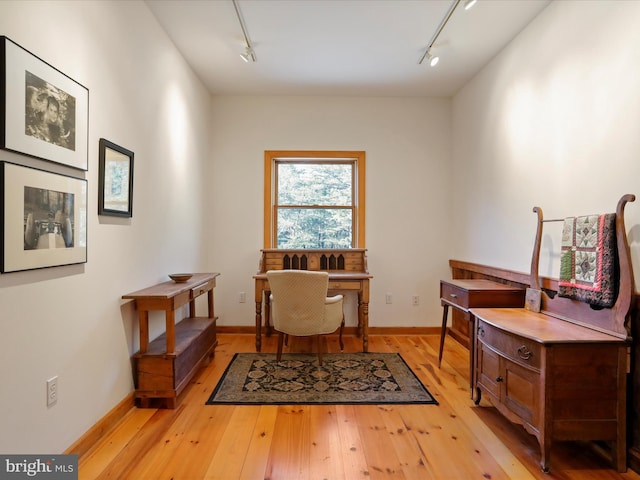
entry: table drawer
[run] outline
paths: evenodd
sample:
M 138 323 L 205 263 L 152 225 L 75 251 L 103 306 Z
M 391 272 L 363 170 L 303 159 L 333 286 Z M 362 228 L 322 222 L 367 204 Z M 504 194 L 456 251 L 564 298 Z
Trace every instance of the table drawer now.
M 447 283 L 441 282 L 441 288 L 440 297 L 444 300 L 461 307 L 466 310 L 469 306 L 469 290 Z
M 361 288 L 360 282 L 346 281 L 329 281 L 328 290 L 360 290 Z
M 533 368 L 539 371 L 541 364 L 541 356 L 542 346 L 538 343 L 532 340 L 508 333 L 478 319 L 478 329 L 477 334 L 479 341 L 497 351 L 498 353 L 520 365 Z
M 191 289 L 191 298 L 193 299 L 212 289 L 214 285 L 214 281 L 210 279 L 210 281 L 200 284 L 196 286 Z

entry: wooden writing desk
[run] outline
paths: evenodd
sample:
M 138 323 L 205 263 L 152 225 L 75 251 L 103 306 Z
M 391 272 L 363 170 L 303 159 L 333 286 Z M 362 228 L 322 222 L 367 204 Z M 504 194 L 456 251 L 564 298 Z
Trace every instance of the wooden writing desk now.
M 270 290 L 266 274 L 267 270 L 275 270 L 292 269 L 329 271 L 329 291 L 357 291 L 358 297 L 358 335 L 362 335 L 363 345 L 363 352 L 368 352 L 368 307 L 370 295 L 369 282 L 372 277 L 367 270 L 365 249 L 329 249 L 325 250 L 275 249 L 264 249 L 261 256 L 259 272 L 253 277 L 255 281 L 256 325 L 256 351 L 261 351 L 262 309 L 263 298 L 265 305 L 265 323 L 267 336 L 271 333 L 270 318 L 270 305 L 269 300 Z
M 456 279 L 452 280 L 440 280 L 440 296 L 443 313 L 438 363 L 440 368 L 443 353 L 449 305 L 461 312 L 466 324 L 464 330 L 468 338 L 472 338 L 473 319 L 469 312 L 470 307 L 520 307 L 524 306 L 525 289 L 508 285 L 484 279 Z M 471 352 L 471 361 L 473 358 L 473 341 L 469 341 L 469 345 Z
M 475 353 L 475 345 L 473 339 L 473 317 L 468 309 L 475 307 L 520 307 L 524 305 L 525 291 L 524 289 L 484 279 L 454 279 L 440 282 L 440 296 L 443 313 L 438 361 L 438 365 L 440 369 L 443 353 L 448 313 L 449 306 L 459 311 L 464 319 L 462 323 L 466 323 L 465 329 L 471 340 L 468 345 L 470 352 L 469 364 L 470 372 L 470 388 L 473 393 L 473 365 Z

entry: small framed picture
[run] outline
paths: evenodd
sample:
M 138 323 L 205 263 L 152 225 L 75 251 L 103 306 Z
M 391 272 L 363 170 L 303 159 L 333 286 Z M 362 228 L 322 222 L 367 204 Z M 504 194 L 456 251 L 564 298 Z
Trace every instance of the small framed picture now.
M 4 86 L 4 90 L 0 92 L 0 148 L 20 153 L 84 170 L 88 170 L 88 114 L 89 94 L 88 89 L 29 52 L 6 37 L 0 35 L 0 74 L 5 76 L 0 81 Z
M 104 215 L 126 217 L 132 217 L 133 171 L 134 153 L 101 137 L 99 144 L 99 184 L 98 215 Z
M 7 162 L 0 162 L 0 182 L 4 188 L 0 202 L 0 213 L 2 217 L 2 234 L 1 263 L 2 273 L 81 263 L 87 262 L 87 180 L 63 175 Z

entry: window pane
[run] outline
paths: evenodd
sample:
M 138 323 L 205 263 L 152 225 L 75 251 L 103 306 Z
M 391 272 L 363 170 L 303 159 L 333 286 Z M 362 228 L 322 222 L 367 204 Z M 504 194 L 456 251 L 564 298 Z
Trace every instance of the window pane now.
M 278 163 L 278 205 L 310 205 L 333 206 L 352 206 L 352 164 L 348 163 L 344 164 L 338 163 L 330 164 L 298 163 L 294 164 Z
M 282 208 L 277 211 L 277 248 L 302 248 L 306 249 L 323 248 L 352 248 L 352 209 L 319 209 L 297 208 Z

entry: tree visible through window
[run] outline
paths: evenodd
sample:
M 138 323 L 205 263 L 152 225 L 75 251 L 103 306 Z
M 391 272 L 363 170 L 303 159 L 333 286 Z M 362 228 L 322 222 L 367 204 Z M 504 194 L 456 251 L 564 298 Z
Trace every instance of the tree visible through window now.
M 362 246 L 364 242 L 364 152 L 265 152 L 265 202 L 269 199 L 269 208 L 265 205 L 265 246 L 269 248 L 292 249 L 342 249 Z

